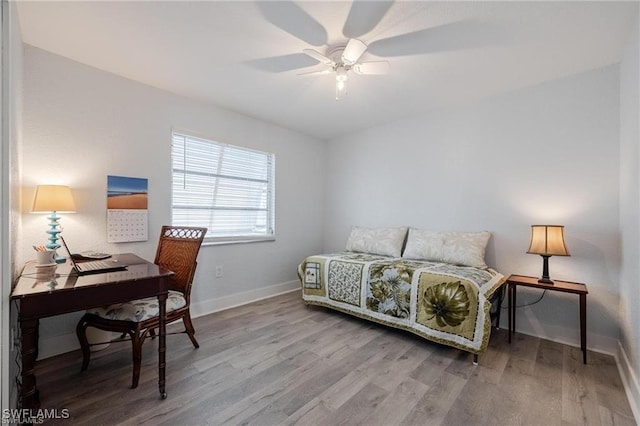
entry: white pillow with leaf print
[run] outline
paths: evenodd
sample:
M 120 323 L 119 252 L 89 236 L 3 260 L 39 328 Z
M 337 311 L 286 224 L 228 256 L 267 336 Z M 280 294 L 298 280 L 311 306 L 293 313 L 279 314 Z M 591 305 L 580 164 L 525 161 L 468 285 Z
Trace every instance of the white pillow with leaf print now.
M 407 231 L 407 227 L 389 228 L 376 228 L 356 227 L 354 226 L 348 239 L 346 249 L 348 251 L 367 253 L 395 257 L 400 257 L 402 252 L 402 248 Z
M 490 237 L 490 233 L 485 231 L 481 232 L 436 232 L 411 228 L 409 232 L 405 249 L 403 254 L 403 258 L 418 260 L 424 260 L 441 262 L 465 266 L 470 266 L 480 268 L 486 268 L 487 266 L 484 260 L 486 246 Z

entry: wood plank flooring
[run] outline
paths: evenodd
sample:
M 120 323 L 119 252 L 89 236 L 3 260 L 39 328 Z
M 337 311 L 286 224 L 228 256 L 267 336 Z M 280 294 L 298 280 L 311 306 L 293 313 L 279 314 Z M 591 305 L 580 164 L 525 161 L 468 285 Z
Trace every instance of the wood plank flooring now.
M 51 420 L 47 424 L 133 425 L 238 425 L 544 425 L 635 425 L 613 357 L 589 352 L 587 365 L 583 366 L 580 349 L 519 334 L 509 346 L 505 330 L 493 330 L 488 351 L 480 358 L 478 366 L 473 366 L 471 354 L 425 341 L 418 337 L 323 308 L 304 306 L 297 291 L 193 320 L 201 348 L 195 350 L 185 334 L 168 336 L 167 400 L 159 400 L 157 386 L 157 340 L 146 340 L 143 350 L 143 363 L 139 388 L 129 389 L 132 370 L 130 343 L 121 343 L 94 354 L 88 370 L 80 374 L 81 354 L 77 351 L 38 362 L 36 371 L 43 409 L 69 409 L 69 420 Z

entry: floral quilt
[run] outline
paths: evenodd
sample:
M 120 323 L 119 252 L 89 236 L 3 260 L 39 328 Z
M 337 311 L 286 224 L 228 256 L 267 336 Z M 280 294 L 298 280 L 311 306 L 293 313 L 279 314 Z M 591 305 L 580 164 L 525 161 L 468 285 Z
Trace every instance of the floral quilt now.
M 347 252 L 343 253 L 310 256 L 298 266 L 298 273 L 302 286 L 302 296 L 305 303 L 329 307 L 394 327 L 404 329 L 430 340 L 462 349 L 479 355 L 486 350 L 490 331 L 490 298 L 504 281 L 503 275 L 489 268 L 484 269 L 433 262 L 411 260 L 359 253 Z

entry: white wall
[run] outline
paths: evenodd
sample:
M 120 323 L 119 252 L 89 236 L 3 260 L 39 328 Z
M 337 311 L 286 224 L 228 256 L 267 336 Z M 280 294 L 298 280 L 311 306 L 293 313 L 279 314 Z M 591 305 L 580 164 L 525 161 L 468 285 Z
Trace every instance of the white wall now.
M 43 183 L 70 184 L 76 200 L 77 213 L 63 215 L 64 236 L 76 251 L 95 249 L 117 252 L 134 252 L 148 259 L 153 259 L 161 225 L 170 223 L 171 188 L 170 137 L 172 128 L 187 130 L 224 142 L 276 153 L 276 241 L 257 243 L 202 247 L 192 295 L 195 315 L 295 287 L 297 265 L 304 256 L 322 251 L 322 192 L 326 145 L 322 141 L 220 108 L 196 102 L 89 67 L 32 47 L 25 46 L 23 163 L 23 237 L 19 242 L 22 261 L 33 257 L 31 244 L 42 244 L 46 239 L 47 220 L 44 216 L 27 213 L 35 185 Z M 138 243 L 106 244 L 106 178 L 107 174 L 149 178 L 149 241 Z M 78 314 L 41 321 L 41 348 L 43 355 L 58 352 L 56 345 L 67 347 L 75 344 L 74 332 Z M 215 265 L 224 265 L 224 278 L 214 279 Z
M 640 388 L 637 375 L 640 371 L 640 294 L 638 287 L 640 280 L 640 133 L 640 53 L 640 15 L 630 37 L 620 68 L 620 193 L 620 229 L 622 252 L 620 279 L 620 291 L 621 345 L 619 359 L 621 366 L 621 374 L 625 382 L 636 419 L 640 419 Z
M 542 257 L 527 254 L 531 225 L 540 223 L 563 224 L 571 257 L 550 258 L 550 277 L 588 283 L 588 344 L 590 348 L 613 353 L 618 339 L 619 198 L 618 190 L 619 140 L 619 99 L 618 66 L 611 66 L 503 95 L 463 109 L 441 112 L 396 122 L 330 141 L 328 149 L 325 251 L 343 250 L 351 225 L 392 226 L 406 225 L 434 230 L 490 230 L 493 235 L 488 247 L 487 262 L 506 275 L 514 273 L 540 276 L 542 268 Z M 518 331 L 579 345 L 578 297 L 548 292 L 544 301 L 532 307 L 518 309 Z M 538 293 L 519 290 L 522 303 L 537 298 Z
M 0 211 L 0 235 L 2 236 L 0 244 L 0 268 L 1 284 L 0 326 L 1 334 L 0 355 L 0 399 L 2 408 L 15 408 L 17 404 L 17 387 L 14 379 L 18 373 L 17 365 L 13 361 L 16 355 L 11 339 L 10 327 L 17 327 L 17 316 L 15 310 L 11 309 L 9 298 L 12 283 L 17 275 L 16 253 L 17 249 L 16 241 L 21 229 L 19 209 L 20 203 L 20 189 L 19 142 L 21 138 L 22 123 L 21 119 L 22 105 L 22 43 L 20 27 L 15 2 L 3 2 L 2 7 L 2 118 L 2 138 L 0 170 Z

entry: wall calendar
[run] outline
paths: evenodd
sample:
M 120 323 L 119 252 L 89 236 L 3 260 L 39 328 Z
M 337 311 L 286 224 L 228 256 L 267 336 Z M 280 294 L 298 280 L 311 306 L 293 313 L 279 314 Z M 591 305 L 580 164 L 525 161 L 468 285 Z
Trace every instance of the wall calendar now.
M 144 241 L 148 241 L 148 179 L 116 176 L 107 176 L 107 241 L 110 243 Z

